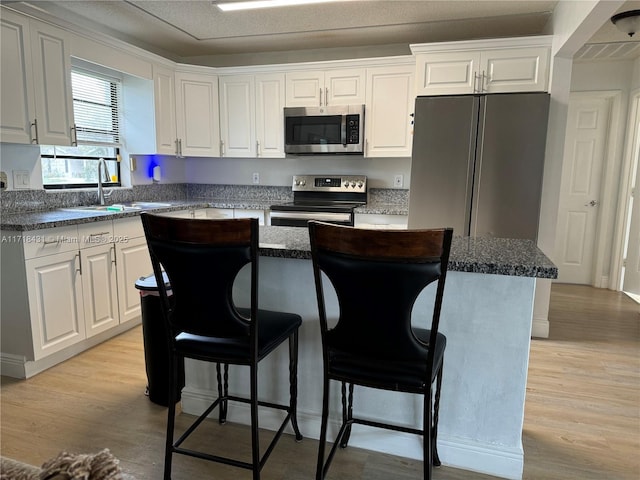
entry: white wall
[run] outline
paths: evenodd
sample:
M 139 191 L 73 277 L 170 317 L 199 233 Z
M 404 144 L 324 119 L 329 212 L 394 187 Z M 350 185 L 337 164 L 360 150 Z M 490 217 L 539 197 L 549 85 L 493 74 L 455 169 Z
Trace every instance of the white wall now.
M 0 143 L 0 169 L 7 174 L 8 183 L 7 190 L 14 190 L 13 179 L 13 171 L 28 171 L 30 174 L 30 189 L 43 189 L 42 176 L 42 172 L 40 160 L 40 150 L 39 146 L 4 143 Z
M 288 157 L 284 159 L 274 159 L 260 158 L 256 159 L 238 158 L 190 158 L 186 160 L 186 168 L 185 179 L 187 183 L 207 183 L 248 185 L 252 184 L 252 173 L 256 172 L 260 174 L 260 184 L 272 186 L 291 186 L 292 175 L 303 174 L 363 174 L 367 175 L 370 188 L 392 188 L 394 176 L 401 173 L 404 177 L 404 188 L 408 188 L 411 158 L 365 158 L 361 156 L 304 156 Z

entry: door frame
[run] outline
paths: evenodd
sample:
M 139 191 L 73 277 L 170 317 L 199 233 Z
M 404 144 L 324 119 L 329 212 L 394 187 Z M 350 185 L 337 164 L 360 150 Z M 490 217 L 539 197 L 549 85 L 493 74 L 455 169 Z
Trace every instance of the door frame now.
M 633 158 L 635 140 L 640 133 L 636 131 L 637 123 L 633 121 L 640 117 L 640 88 L 630 92 L 630 106 L 628 115 L 624 153 L 620 173 L 620 184 L 617 213 L 614 234 L 611 268 L 611 277 L 607 288 L 618 291 L 622 290 L 622 276 L 624 247 L 629 233 L 626 220 L 629 214 L 631 191 L 631 174 L 635 162 L 640 160 Z M 637 200 L 640 196 L 636 195 Z M 640 204 L 636 208 L 640 208 Z

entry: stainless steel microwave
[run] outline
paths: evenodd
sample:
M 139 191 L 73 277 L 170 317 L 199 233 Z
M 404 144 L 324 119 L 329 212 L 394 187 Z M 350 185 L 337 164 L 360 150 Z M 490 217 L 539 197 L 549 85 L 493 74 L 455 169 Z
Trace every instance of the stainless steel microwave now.
M 364 105 L 346 105 L 342 106 L 312 107 L 284 107 L 285 135 L 285 152 L 293 154 L 364 154 Z

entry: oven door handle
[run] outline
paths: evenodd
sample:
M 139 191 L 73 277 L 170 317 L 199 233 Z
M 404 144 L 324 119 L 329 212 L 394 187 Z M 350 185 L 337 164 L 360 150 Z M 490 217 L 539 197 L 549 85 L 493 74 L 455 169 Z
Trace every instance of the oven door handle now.
M 293 219 L 304 220 L 332 221 L 349 222 L 351 221 L 351 213 L 320 212 L 285 212 L 275 211 L 271 210 L 271 218 Z

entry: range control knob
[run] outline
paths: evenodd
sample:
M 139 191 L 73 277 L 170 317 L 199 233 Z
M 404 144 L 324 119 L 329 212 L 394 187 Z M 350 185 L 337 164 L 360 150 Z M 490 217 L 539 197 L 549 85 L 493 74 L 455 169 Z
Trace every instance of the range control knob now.
M 356 184 L 356 182 L 354 181 L 351 182 L 351 187 L 355 188 Z
M 358 188 L 362 188 L 363 187 L 363 183 L 364 182 L 360 181 L 358 183 Z
M 344 187 L 347 188 L 349 187 L 349 182 L 347 181 L 344 182 Z

